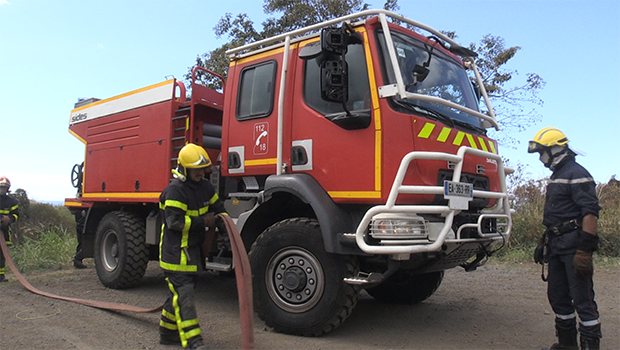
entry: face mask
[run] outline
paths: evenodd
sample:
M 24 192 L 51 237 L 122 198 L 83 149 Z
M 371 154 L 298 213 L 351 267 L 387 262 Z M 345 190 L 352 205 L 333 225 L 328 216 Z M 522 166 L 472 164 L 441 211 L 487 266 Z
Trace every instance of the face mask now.
M 7 194 L 8 190 L 8 188 L 3 186 L 1 187 L 0 188 L 0 195 L 3 196 Z

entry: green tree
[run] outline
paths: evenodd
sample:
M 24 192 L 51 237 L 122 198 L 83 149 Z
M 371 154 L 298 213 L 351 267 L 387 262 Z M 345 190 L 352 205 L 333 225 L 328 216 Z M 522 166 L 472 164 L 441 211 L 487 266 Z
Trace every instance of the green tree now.
M 496 117 L 502 130 L 493 134 L 501 145 L 515 148 L 517 142 L 513 135 L 524 130 L 528 126 L 543 120 L 537 109 L 544 104 L 538 95 L 546 84 L 542 77 L 535 73 L 527 73 L 524 80 L 517 78 L 519 74 L 517 70 L 508 68 L 509 61 L 522 49 L 518 46 L 506 47 L 505 40 L 501 37 L 488 34 L 482 38 L 478 44 L 471 43 L 469 48 L 480 54 L 475 61 L 492 104 Z

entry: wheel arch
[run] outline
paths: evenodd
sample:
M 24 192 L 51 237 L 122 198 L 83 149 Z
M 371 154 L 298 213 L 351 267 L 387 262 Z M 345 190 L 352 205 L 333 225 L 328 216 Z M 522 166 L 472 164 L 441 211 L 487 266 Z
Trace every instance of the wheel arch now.
M 241 223 L 240 231 L 244 241 L 245 248 L 249 251 L 252 244 L 261 233 L 270 226 L 285 219 L 296 217 L 305 217 L 317 219 L 320 225 L 326 251 L 331 253 L 344 254 L 363 254 L 356 246 L 343 245 L 340 240 L 340 234 L 355 232 L 356 226 L 355 213 L 336 204 L 316 180 L 308 174 L 286 174 L 284 175 L 273 175 L 267 178 L 265 185 L 264 197 L 265 201 L 250 213 L 245 221 Z

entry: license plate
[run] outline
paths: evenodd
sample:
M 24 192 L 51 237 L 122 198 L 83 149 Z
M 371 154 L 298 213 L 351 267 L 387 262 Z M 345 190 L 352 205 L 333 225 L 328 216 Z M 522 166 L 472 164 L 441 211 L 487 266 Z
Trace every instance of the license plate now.
M 473 184 L 468 183 L 448 181 L 446 180 L 444 183 L 444 196 L 451 197 L 460 197 L 473 198 Z

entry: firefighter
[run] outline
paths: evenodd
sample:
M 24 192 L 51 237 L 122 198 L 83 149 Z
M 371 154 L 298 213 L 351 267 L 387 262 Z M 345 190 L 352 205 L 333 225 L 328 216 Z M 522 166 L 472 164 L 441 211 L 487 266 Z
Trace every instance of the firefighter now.
M 83 262 L 84 254 L 82 248 L 82 244 L 83 238 L 86 219 L 86 213 L 85 209 L 80 211 L 73 212 L 76 222 L 76 237 L 78 243 L 76 247 L 76 252 L 72 260 L 75 269 L 86 269 L 87 267 Z
M 160 248 L 160 265 L 164 270 L 169 291 L 160 320 L 160 344 L 181 344 L 184 348 L 197 349 L 206 349 L 203 342 L 194 301 L 194 289 L 198 272 L 204 268 L 204 261 L 201 248 L 206 236 L 206 228 L 213 228 L 216 223 L 215 217 L 206 213 L 226 214 L 223 203 L 219 198 L 213 186 L 205 177 L 211 174 L 211 161 L 206 151 L 201 147 L 190 143 L 183 147 L 179 153 L 177 170 L 173 170 L 175 176 L 160 196 L 160 207 L 163 220 L 163 227 Z
M 8 178 L 2 176 L 0 179 L 0 230 L 4 236 L 7 247 L 12 245 L 11 236 L 11 230 L 10 225 L 16 222 L 19 216 L 18 201 L 8 194 L 11 184 Z M 8 280 L 5 276 L 5 257 L 0 249 L 0 282 L 7 282 Z
M 547 248 L 546 256 L 541 256 L 542 249 L 536 249 L 535 260 L 539 263 L 548 262 L 548 300 L 555 314 L 555 328 L 559 342 L 553 345 L 550 349 L 578 349 L 577 333 L 580 334 L 581 349 L 599 349 L 599 343 L 602 336 L 600 318 L 594 298 L 592 253 L 597 250 L 598 244 L 597 226 L 598 214 L 600 209 L 595 189 L 596 184 L 589 172 L 575 161 L 576 154 L 568 145 L 569 139 L 559 129 L 548 127 L 539 131 L 529 143 L 528 153 L 540 153 L 540 161 L 553 172 L 547 186 L 543 217 L 543 223 L 547 228 L 544 238 Z

